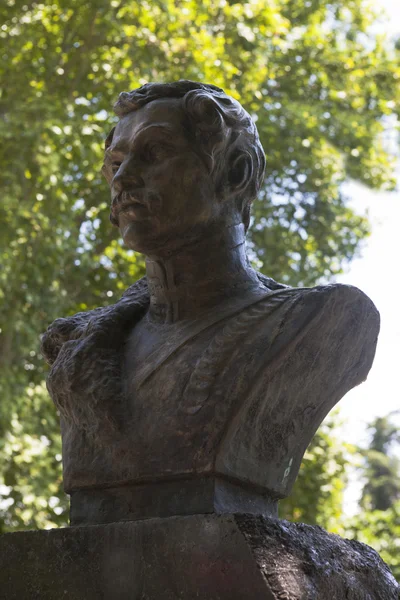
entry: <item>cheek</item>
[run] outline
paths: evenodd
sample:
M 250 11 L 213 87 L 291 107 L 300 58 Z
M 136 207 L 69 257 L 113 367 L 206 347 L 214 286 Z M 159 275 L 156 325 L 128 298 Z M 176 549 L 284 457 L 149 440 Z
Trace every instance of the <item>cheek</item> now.
M 219 210 L 219 203 L 215 201 L 214 185 L 205 167 L 197 157 L 188 156 L 173 158 L 148 171 L 146 179 L 146 189 L 160 195 L 161 201 L 160 208 L 157 212 L 161 227 L 174 223 L 183 225 L 184 223 L 188 225 L 198 220 L 210 220 L 216 217 Z
M 185 198 L 185 205 L 194 211 L 199 213 L 204 212 L 209 212 L 209 208 L 214 204 L 214 192 L 212 179 L 199 159 L 191 159 L 183 161 L 176 169 L 170 169 L 174 174 L 171 178 L 175 187 L 177 194 Z
M 192 154 L 185 159 L 182 171 L 182 182 L 184 187 L 189 188 L 194 188 L 200 191 L 207 189 L 207 191 L 211 191 L 212 187 L 212 180 L 204 164 L 199 157 L 195 156 Z
M 187 190 L 186 199 L 186 204 L 188 211 L 194 214 L 201 215 L 207 219 L 212 218 L 215 214 L 218 208 L 215 198 L 214 187 L 210 176 L 204 170 L 200 165 L 193 169 L 188 169 L 183 176 L 183 188 Z
M 168 189 L 168 191 L 175 189 L 176 193 L 180 193 L 207 190 L 208 194 L 212 190 L 211 179 L 205 169 L 199 158 L 191 156 L 185 157 L 179 156 L 163 162 L 160 166 L 154 167 L 149 171 L 146 183 L 150 189 L 153 187 Z
M 168 160 L 164 160 L 159 166 L 154 166 L 148 171 L 146 184 L 151 189 L 163 190 L 166 194 L 171 194 L 174 189 L 178 192 L 183 189 L 186 189 L 190 178 L 190 168 L 179 158 L 173 158 Z

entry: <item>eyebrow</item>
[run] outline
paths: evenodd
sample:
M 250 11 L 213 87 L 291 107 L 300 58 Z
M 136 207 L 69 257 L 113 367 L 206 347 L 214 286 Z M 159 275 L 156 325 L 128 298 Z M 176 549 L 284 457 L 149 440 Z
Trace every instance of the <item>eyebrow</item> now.
M 135 139 L 142 137 L 147 131 L 155 129 L 161 131 L 159 132 L 168 136 L 170 140 L 171 133 L 177 133 L 172 127 L 167 124 L 155 123 L 156 124 L 151 124 L 139 130 L 135 136 Z M 115 145 L 110 144 L 112 145 L 106 150 L 106 154 L 122 153 L 128 149 L 127 144 L 122 140 Z M 180 136 L 183 137 L 181 133 Z

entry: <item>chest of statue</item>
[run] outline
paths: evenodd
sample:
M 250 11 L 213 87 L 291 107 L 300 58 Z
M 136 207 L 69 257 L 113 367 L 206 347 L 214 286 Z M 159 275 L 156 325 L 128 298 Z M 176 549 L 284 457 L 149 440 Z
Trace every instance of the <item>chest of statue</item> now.
M 195 472 L 209 473 L 213 470 L 216 446 L 221 438 L 234 408 L 243 394 L 254 382 L 257 370 L 265 364 L 266 338 L 258 329 L 260 317 L 266 313 L 266 303 L 258 303 L 241 314 L 232 316 L 205 327 L 195 335 L 186 334 L 191 330 L 190 322 L 181 326 L 168 326 L 161 331 L 144 320 L 138 323 L 128 336 L 120 357 L 121 362 L 122 396 L 124 420 L 116 431 L 105 441 L 101 432 L 96 436 L 85 435 L 70 423 L 63 423 L 63 444 L 75 448 L 75 452 L 64 452 L 64 484 L 68 491 L 84 487 L 114 485 L 121 481 L 131 482 L 149 481 L 157 473 L 157 478 L 178 477 Z M 277 313 L 274 320 L 271 316 L 268 328 L 275 333 L 281 317 Z
M 219 494 L 231 510 L 266 512 L 257 502 L 270 502 L 287 495 L 296 477 L 303 454 L 321 420 L 346 392 L 363 379 L 375 350 L 377 317 L 369 300 L 356 289 L 343 286 L 328 286 L 317 288 L 264 292 L 243 302 L 206 315 L 203 319 L 152 332 L 143 315 L 130 328 L 131 312 L 130 304 L 120 312 L 121 331 L 113 336 L 116 325 L 104 336 L 104 322 L 95 338 L 90 321 L 77 339 L 63 345 L 49 377 L 49 388 L 62 414 L 64 486 L 73 499 L 86 516 L 86 504 L 99 504 L 94 522 L 101 522 L 104 498 L 112 498 L 124 515 L 132 515 L 131 507 L 136 506 L 141 492 L 144 499 L 136 518 L 141 518 L 152 498 L 163 499 L 163 492 L 154 493 L 154 486 L 166 485 L 165 505 L 177 498 L 186 498 L 188 506 L 200 496 L 215 499 Z M 230 506 L 227 486 L 238 486 L 247 499 L 245 504 Z M 369 324 L 368 333 L 360 337 L 358 333 L 366 319 Z M 192 510 L 207 512 L 208 501 Z M 194 481 L 207 490 L 191 490 Z M 116 507 L 113 503 L 109 513 L 115 515 Z M 174 505 L 170 514 L 180 514 Z M 159 505 L 152 514 L 159 514 Z

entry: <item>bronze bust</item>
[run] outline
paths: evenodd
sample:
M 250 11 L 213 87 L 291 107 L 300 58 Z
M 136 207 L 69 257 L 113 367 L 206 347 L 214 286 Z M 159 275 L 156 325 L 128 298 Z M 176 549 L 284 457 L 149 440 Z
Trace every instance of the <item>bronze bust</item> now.
M 115 108 L 120 121 L 107 138 L 103 172 L 111 188 L 111 222 L 119 228 L 126 246 L 146 255 L 147 276 L 130 287 L 116 304 L 55 321 L 43 337 L 43 353 L 52 366 L 47 386 L 61 416 L 65 489 L 71 496 L 71 524 L 126 520 L 155 516 L 217 512 L 244 512 L 276 514 L 277 500 L 288 495 L 296 477 L 304 451 L 324 417 L 348 390 L 365 380 L 374 358 L 380 318 L 371 300 L 355 287 L 336 284 L 311 288 L 289 288 L 255 272 L 248 263 L 244 237 L 249 224 L 251 203 L 261 187 L 266 162 L 254 122 L 240 104 L 215 86 L 186 81 L 167 84 L 147 84 L 136 90 L 121 94 Z

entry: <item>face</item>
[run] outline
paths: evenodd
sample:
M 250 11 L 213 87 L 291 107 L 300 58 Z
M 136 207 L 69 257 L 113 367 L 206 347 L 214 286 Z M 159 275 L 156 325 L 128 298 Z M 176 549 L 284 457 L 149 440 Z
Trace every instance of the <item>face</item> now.
M 119 227 L 125 244 L 134 250 L 148 254 L 163 254 L 171 252 L 195 238 L 200 237 L 209 226 L 222 218 L 221 206 L 215 197 L 214 185 L 207 166 L 196 148 L 196 144 L 185 127 L 186 118 L 179 99 L 161 99 L 152 102 L 122 118 L 117 125 L 110 146 L 107 150 L 103 169 L 111 189 L 111 221 Z

